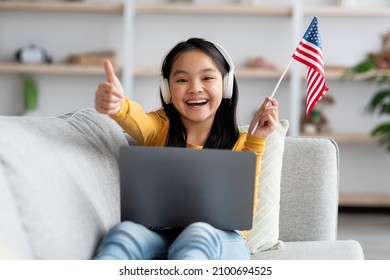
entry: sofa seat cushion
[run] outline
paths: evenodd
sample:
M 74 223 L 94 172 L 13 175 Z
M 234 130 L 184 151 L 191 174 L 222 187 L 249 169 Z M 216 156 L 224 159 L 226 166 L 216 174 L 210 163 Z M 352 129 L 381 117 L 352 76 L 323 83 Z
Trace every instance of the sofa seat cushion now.
M 56 118 L 52 117 L 0 117 L 0 129 L 2 133 L 0 140 L 0 158 L 6 179 L 15 201 L 23 228 L 24 228 L 35 258 L 40 259 L 91 259 L 101 238 L 120 219 L 119 202 L 119 171 L 117 162 L 119 147 L 128 144 L 121 128 L 111 119 L 98 113 L 92 109 L 83 109 L 75 113 Z
M 312 241 L 290 242 L 284 242 L 283 248 L 276 250 L 271 250 L 262 252 L 252 255 L 252 259 L 257 260 L 360 260 L 365 259 L 361 245 L 357 241 L 351 240 L 344 240 L 342 241 Z

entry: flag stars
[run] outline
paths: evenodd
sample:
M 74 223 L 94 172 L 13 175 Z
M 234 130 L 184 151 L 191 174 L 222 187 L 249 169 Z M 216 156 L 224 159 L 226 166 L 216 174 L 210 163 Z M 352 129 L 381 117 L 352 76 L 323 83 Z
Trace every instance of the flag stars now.
M 310 42 L 316 45 L 321 48 L 322 48 L 322 46 L 320 38 L 320 32 L 318 27 L 317 22 L 313 22 L 313 23 L 308 29 L 304 36 L 305 39 Z

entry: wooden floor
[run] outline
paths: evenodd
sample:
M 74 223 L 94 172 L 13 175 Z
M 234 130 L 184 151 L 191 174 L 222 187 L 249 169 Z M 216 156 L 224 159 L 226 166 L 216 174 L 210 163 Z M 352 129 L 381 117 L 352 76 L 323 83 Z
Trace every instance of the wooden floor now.
M 371 208 L 358 208 L 342 209 L 342 207 L 339 211 L 338 236 L 338 240 L 350 240 L 350 239 L 358 241 L 362 246 L 365 255 L 365 259 L 370 260 L 390 260 L 390 208 L 375 209 Z
M 369 194 L 371 193 L 363 194 L 342 194 L 341 192 L 339 199 L 339 205 L 343 207 L 370 207 L 381 208 L 385 207 L 390 208 L 390 194 Z

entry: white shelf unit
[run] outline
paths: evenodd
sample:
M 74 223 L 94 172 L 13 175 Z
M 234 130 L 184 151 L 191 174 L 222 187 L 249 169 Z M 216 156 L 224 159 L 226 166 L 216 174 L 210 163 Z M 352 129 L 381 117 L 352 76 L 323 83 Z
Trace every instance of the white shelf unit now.
M 167 4 L 134 4 L 134 1 L 124 1 L 123 4 L 111 4 L 76 2 L 0 2 L 0 12 L 9 11 L 60 13 L 109 13 L 121 15 L 123 18 L 123 51 L 123 64 L 117 68 L 117 73 L 122 75 L 122 82 L 125 89 L 129 96 L 132 97 L 134 78 L 139 77 L 151 77 L 158 75 L 159 69 L 155 69 L 148 67 L 133 67 L 133 59 L 134 47 L 132 43 L 136 16 L 144 14 L 164 14 L 169 15 L 173 14 L 200 15 L 227 16 L 225 15 L 282 17 L 287 18 L 291 17 L 293 11 L 292 7 L 277 7 L 267 6 L 255 7 L 244 5 L 235 5 L 215 6 L 209 5 L 205 6 L 199 5 L 165 3 Z M 97 67 L 82 66 L 61 64 L 40 65 L 34 66 L 8 62 L 0 62 L 0 72 L 5 74 L 16 73 L 48 74 L 55 75 L 100 75 L 104 72 Z M 238 77 L 249 79 L 276 79 L 281 76 L 281 71 L 276 71 L 242 68 L 238 68 L 236 72 Z M 294 123 L 290 129 L 290 131 L 294 131 Z
M 122 76 L 122 81 L 127 92 L 132 93 L 133 79 L 137 77 L 154 77 L 159 75 L 159 69 L 151 67 L 133 67 L 133 58 L 134 48 L 132 44 L 136 15 L 149 14 L 167 15 L 178 14 L 184 14 L 190 16 L 204 15 L 223 16 L 227 15 L 238 16 L 260 16 L 292 18 L 292 32 L 301 37 L 305 27 L 301 24 L 303 16 L 346 16 L 350 17 L 357 16 L 390 16 L 390 8 L 345 8 L 336 6 L 302 7 L 301 1 L 294 1 L 294 6 L 253 6 L 241 4 L 217 5 L 202 5 L 175 3 L 153 4 L 134 4 L 134 1 L 124 1 L 124 3 L 63 2 L 38 2 L 0 2 L 0 12 L 11 11 L 43 12 L 52 13 L 92 13 L 115 14 L 123 17 L 123 46 L 124 52 L 122 65 L 116 68 L 116 73 Z M 98 66 L 86 66 L 63 64 L 35 65 L 26 65 L 13 62 L 0 62 L 0 74 L 19 74 L 23 73 L 61 75 L 104 75 L 103 69 Z M 281 75 L 282 71 L 245 68 L 236 68 L 236 76 L 245 79 L 272 79 L 277 80 Z M 300 104 L 292 99 L 290 110 L 290 135 L 298 135 L 299 127 L 295 125 L 299 119 Z M 305 73 L 294 73 L 293 66 L 284 79 L 291 79 L 291 88 L 292 96 L 299 96 L 298 90 L 303 91 L 297 86 L 304 77 Z M 372 138 L 366 135 L 340 134 L 331 134 L 334 138 L 346 142 L 372 142 Z M 327 80 L 338 80 L 342 75 L 343 69 L 326 70 Z M 357 76 L 356 80 L 363 79 Z
M 159 73 L 159 69 L 148 67 L 141 67 L 133 68 L 132 63 L 133 59 L 131 55 L 134 51 L 132 44 L 132 36 L 135 23 L 135 16 L 145 14 L 185 14 L 190 16 L 205 15 L 223 16 L 227 15 L 238 16 L 258 16 L 300 18 L 305 15 L 342 16 L 375 15 L 390 14 L 389 10 L 383 9 L 347 9 L 339 7 L 331 7 L 301 8 L 299 3 L 294 6 L 283 7 L 267 6 L 251 6 L 239 4 L 231 5 L 209 5 L 177 4 L 173 3 L 167 4 L 135 4 L 131 1 L 125 1 L 124 4 L 115 3 L 61 2 L 0 2 L 0 11 L 30 11 L 66 13 L 111 13 L 123 16 L 123 49 L 128 51 L 124 52 L 123 65 L 115 70 L 117 74 L 122 75 L 122 79 L 126 92 L 132 93 L 134 77 L 156 77 Z M 83 66 L 62 64 L 42 65 L 25 65 L 17 63 L 4 62 L 0 64 L 0 73 L 23 73 L 61 75 L 104 75 L 103 68 L 96 66 Z M 236 76 L 245 79 L 272 79 L 277 80 L 281 75 L 282 71 L 245 68 L 236 68 Z M 289 118 L 291 123 L 290 135 L 298 135 L 299 127 L 295 125 L 299 119 L 300 103 L 294 101 L 292 96 Z M 284 79 L 292 79 L 290 89 L 293 96 L 299 96 L 297 85 L 304 76 L 304 73 L 288 73 Z M 349 135 L 349 137 L 333 135 L 337 139 L 355 142 L 364 139 L 372 143 L 370 137 L 362 135 Z M 342 70 L 326 70 L 327 79 L 338 79 L 342 74 Z M 299 20 L 293 20 L 292 32 L 303 35 Z
M 34 12 L 57 13 L 70 13 L 109 14 L 116 14 L 120 15 L 124 13 L 124 5 L 119 3 L 102 3 L 80 2 L 47 2 L 43 1 L 31 2 L 25 2 L 22 1 L 18 2 L 0 2 L 0 13 L 9 11 L 12 12 Z M 104 74 L 104 71 L 95 66 L 76 65 L 68 64 L 30 64 L 30 65 L 7 61 L 5 62 L 0 62 L 0 73 L 32 73 L 59 74 L 57 75 L 68 74 L 84 74 L 89 75 Z
M 32 1 L 0 1 L 0 79 L 6 98 L 2 101 L 9 103 L 8 107 L 0 106 L 0 110 L 4 110 L 9 114 L 23 114 L 22 87 L 19 76 L 23 74 L 30 74 L 36 77 L 40 93 L 40 101 L 43 109 L 41 115 L 58 115 L 70 110 L 75 110 L 78 102 L 88 107 L 93 105 L 93 93 L 96 88 L 97 83 L 103 80 L 104 72 L 102 66 L 69 64 L 65 62 L 67 55 L 78 53 L 97 52 L 101 50 L 113 50 L 118 54 L 127 44 L 124 34 L 130 34 L 129 16 L 125 17 L 126 13 L 125 4 L 116 2 L 104 2 Z M 14 61 L 13 55 L 17 48 L 23 47 L 31 44 L 35 44 L 45 48 L 53 58 L 53 64 L 22 64 Z M 129 65 L 122 66 L 121 62 L 125 59 L 131 60 L 125 54 L 118 59 L 119 65 L 115 66 L 115 72 L 119 75 L 129 72 Z M 114 39 L 112 43 L 106 43 L 98 37 L 100 32 L 109 33 L 108 40 Z M 57 111 L 51 108 L 52 104 L 57 102 L 56 97 L 59 105 Z M 115 34 L 115 30 L 123 29 L 123 33 Z M 70 94 L 63 89 L 68 87 Z M 63 85 L 57 90 L 56 85 Z M 125 78 L 125 82 L 132 80 Z M 106 24 L 102 19 L 107 20 Z
M 198 16 L 213 16 L 217 18 L 220 16 L 263 17 L 287 19 L 291 20 L 291 28 L 288 32 L 292 33 L 298 42 L 306 28 L 302 23 L 304 18 L 309 16 L 334 17 L 355 17 L 359 16 L 372 17 L 386 17 L 390 15 L 390 8 L 345 8 L 333 6 L 309 7 L 303 7 L 301 1 L 293 1 L 293 6 L 282 7 L 262 6 L 231 5 L 217 6 L 209 5 L 205 6 L 199 5 L 166 3 L 162 4 L 135 4 L 133 0 L 122 3 L 59 2 L 0 2 L 0 14 L 7 11 L 20 12 L 68 13 L 105 14 L 111 14 L 121 17 L 123 25 L 123 41 L 122 47 L 124 51 L 122 62 L 116 70 L 117 74 L 122 76 L 122 81 L 126 92 L 132 92 L 134 85 L 134 79 L 148 79 L 157 77 L 161 71 L 157 67 L 143 66 L 133 67 L 135 52 L 133 41 L 137 15 L 164 15 L 169 16 L 173 15 Z M 82 77 L 103 76 L 104 72 L 101 67 L 91 66 L 79 66 L 63 64 L 39 65 L 23 65 L 15 62 L 3 61 L 0 65 L 0 75 L 18 74 L 27 73 L 60 77 L 76 75 Z M 390 205 L 389 199 L 383 199 L 388 196 L 368 193 L 363 195 L 341 195 L 340 204 L 358 206 L 360 201 L 372 205 Z M 236 72 L 237 77 L 249 80 L 266 80 L 277 81 L 282 71 L 275 71 L 237 67 Z M 322 135 L 335 139 L 338 143 L 350 145 L 372 145 L 376 141 L 367 135 L 350 133 L 339 133 Z M 298 67 L 292 67 L 284 79 L 289 79 L 291 92 L 295 92 L 295 96 L 301 96 L 300 92 L 305 92 L 300 87 L 301 81 L 305 76 Z M 300 109 L 300 101 L 292 99 L 289 114 L 291 135 L 297 135 Z M 343 68 L 326 70 L 327 80 L 337 80 L 343 75 Z M 356 80 L 360 80 L 365 77 L 357 76 Z

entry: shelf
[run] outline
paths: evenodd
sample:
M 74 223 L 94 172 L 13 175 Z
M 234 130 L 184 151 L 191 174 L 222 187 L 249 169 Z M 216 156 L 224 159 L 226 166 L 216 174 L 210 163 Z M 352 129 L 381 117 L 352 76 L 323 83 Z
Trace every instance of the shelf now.
M 53 74 L 82 74 L 89 75 L 104 74 L 104 70 L 102 66 L 90 66 L 66 64 L 23 64 L 15 62 L 4 63 L 0 63 L 0 73 L 12 74 L 23 73 L 30 73 Z M 281 71 L 268 70 L 244 68 L 238 68 L 235 72 L 237 77 L 244 78 L 271 78 L 269 79 L 279 78 L 281 75 Z M 147 77 L 151 77 L 160 75 L 160 71 L 158 68 L 148 67 L 140 67 L 135 69 L 134 76 Z M 120 68 L 116 71 L 120 72 Z
M 39 1 L 35 2 L 4 2 L 0 1 L 0 10 L 19 11 L 25 11 L 60 12 L 80 12 L 103 13 L 122 13 L 123 9 L 123 4 L 113 4 L 95 3 L 73 2 L 43 2 Z
M 259 6 L 254 6 L 242 4 L 220 5 L 201 5 L 181 3 L 174 3 L 172 4 L 139 4 L 135 6 L 135 10 L 137 14 L 184 14 L 217 15 L 254 15 L 275 16 L 279 16 L 284 17 L 291 16 L 292 12 L 292 8 L 290 7 Z
M 360 194 L 340 194 L 339 201 L 339 206 L 350 207 L 390 207 L 390 194 L 379 194 L 364 193 Z
M 89 75 L 102 74 L 103 72 L 102 67 L 98 66 L 87 66 L 67 64 L 24 64 L 13 62 L 0 62 L 0 73 L 10 74 L 15 73 L 33 73 L 56 74 L 82 74 Z M 276 79 L 280 78 L 282 74 L 282 70 L 274 70 L 250 68 L 241 67 L 235 69 L 235 73 L 238 78 L 249 79 Z M 135 76 L 142 77 L 149 77 L 158 76 L 160 72 L 159 68 L 149 67 L 139 67 L 134 69 Z M 326 75 L 327 79 L 341 79 L 344 72 L 343 70 L 326 70 Z M 353 80 L 362 80 L 368 76 L 366 75 L 357 75 Z M 286 72 L 285 79 L 289 78 L 290 73 Z M 306 74 L 302 72 L 302 77 L 304 78 Z
M 273 70 L 253 68 L 244 67 L 240 67 L 235 69 L 235 73 L 236 77 L 240 78 L 255 79 L 279 79 L 282 74 L 282 70 Z M 325 67 L 326 80 L 342 80 L 344 74 L 346 70 L 346 67 L 331 67 L 329 68 Z M 150 77 L 155 76 L 160 74 L 160 70 L 156 68 L 150 67 L 140 67 L 135 69 L 135 75 L 138 76 Z M 371 73 L 359 74 L 350 79 L 356 81 L 363 80 L 367 78 L 373 74 L 373 72 L 369 72 Z M 306 78 L 306 69 L 302 73 L 302 79 Z M 390 71 L 381 71 L 380 73 L 390 75 Z M 287 79 L 290 77 L 290 73 L 288 71 L 284 78 Z
M 236 77 L 241 78 L 249 78 L 270 79 L 275 79 L 279 78 L 282 74 L 282 71 L 276 70 L 258 69 L 241 67 L 243 68 L 237 68 L 235 69 L 235 73 Z M 160 70 L 156 68 L 150 67 L 139 67 L 135 69 L 135 75 L 138 76 L 151 77 L 155 76 L 160 75 Z M 287 78 L 289 74 L 287 72 L 286 76 Z
M 321 133 L 313 134 L 305 133 L 301 133 L 301 136 L 320 137 L 324 137 L 331 138 L 340 144 L 345 143 L 354 143 L 358 144 L 371 143 L 377 143 L 377 139 L 367 134 L 346 133 L 336 133 L 330 132 L 332 133 Z
M 160 75 L 161 73 L 160 69 L 159 69 L 155 67 L 136 67 L 134 70 L 134 74 L 135 76 L 144 77 L 155 77 Z
M 242 67 L 244 68 L 237 68 L 235 69 L 235 73 L 236 77 L 241 78 L 246 78 L 251 79 L 255 78 L 264 79 L 275 79 L 279 78 L 282 74 L 282 71 L 274 70 L 258 69 L 248 68 Z M 158 68 L 148 67 L 137 67 L 134 72 L 135 76 L 146 77 L 151 77 L 160 75 L 160 71 Z M 287 72 L 286 77 L 290 76 Z
M 246 5 L 206 5 L 186 4 L 174 3 L 172 4 L 135 4 L 135 12 L 139 14 L 190 14 L 241 15 L 258 15 L 281 16 L 289 16 L 293 13 L 291 7 L 254 6 Z M 39 11 L 90 12 L 119 13 L 123 12 L 123 4 L 85 3 L 81 2 L 0 2 L 0 10 L 27 11 Z
M 377 16 L 390 16 L 390 7 L 367 7 L 359 6 L 351 7 L 329 6 L 319 6 L 317 7 L 306 7 L 303 12 L 305 16 L 363 16 L 373 17 Z
M 254 68 L 236 68 L 235 71 L 236 76 L 240 78 L 252 78 L 273 79 L 279 79 L 282 75 L 283 71 L 279 70 L 258 69 Z M 289 78 L 290 74 L 288 71 L 285 76 L 285 78 Z
M 372 70 L 362 73 L 357 74 L 349 75 L 346 73 L 347 69 L 347 67 L 339 66 L 325 66 L 325 73 L 326 79 L 333 80 L 348 80 L 361 81 L 365 80 L 374 76 L 390 76 L 390 70 Z
M 23 64 L 15 62 L 0 62 L 0 73 L 6 74 L 19 73 L 31 73 L 54 74 L 75 74 L 94 75 L 103 73 L 102 66 L 89 66 L 66 64 L 67 63 L 57 64 Z M 237 78 L 250 79 L 279 79 L 282 74 L 282 70 L 274 70 L 240 67 L 235 69 L 235 74 Z M 152 77 L 160 75 L 160 71 L 158 68 L 150 67 L 138 67 L 133 70 L 136 77 Z M 340 70 L 325 70 L 327 80 L 335 79 L 333 80 L 341 79 L 345 70 L 338 69 Z M 371 74 L 361 74 L 355 76 L 352 80 L 363 80 Z M 288 79 L 291 73 L 287 72 L 284 78 Z M 382 73 L 390 75 L 390 71 L 382 71 Z M 304 78 L 306 74 L 302 72 L 302 78 Z M 120 72 L 120 68 L 116 71 Z
M 325 70 L 324 68 L 326 79 L 329 80 L 337 80 L 342 78 L 347 68 L 348 67 L 338 66 L 326 66 L 325 64 Z
M 220 5 L 201 5 L 181 3 L 163 4 L 135 4 L 135 12 L 138 14 L 191 14 L 226 15 L 251 15 L 274 16 L 288 17 L 292 15 L 292 7 L 288 6 L 261 6 L 240 4 Z M 69 12 L 115 13 L 122 13 L 124 8 L 122 3 L 101 3 L 79 2 L 47 2 L 43 1 L 27 2 L 0 1 L 0 10 L 19 11 L 38 11 Z M 303 13 L 307 16 L 390 16 L 390 7 L 361 7 L 319 6 L 317 7 L 305 7 Z
M 0 63 L 0 73 L 13 74 L 27 74 L 25 73 L 34 74 L 60 74 L 95 75 L 104 75 L 104 70 L 103 66 L 92 66 L 65 64 L 24 64 L 12 62 L 10 63 Z M 120 69 L 116 69 L 117 74 L 121 73 Z
M 378 79 L 385 76 L 390 76 L 390 70 L 369 70 L 369 71 L 359 74 L 355 74 L 355 75 L 348 78 L 348 77 L 343 78 L 346 80 L 354 80 L 361 81 L 373 78 L 374 77 L 376 77 Z M 341 78 L 342 76 L 342 72 L 340 77 Z

